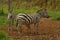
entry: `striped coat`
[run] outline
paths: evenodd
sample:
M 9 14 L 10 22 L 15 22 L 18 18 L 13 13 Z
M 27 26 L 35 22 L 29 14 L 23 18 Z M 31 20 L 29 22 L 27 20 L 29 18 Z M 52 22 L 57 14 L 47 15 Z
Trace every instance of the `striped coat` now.
M 30 28 L 30 24 L 32 24 L 32 22 L 35 26 L 34 25 L 35 29 L 37 29 L 39 21 L 41 18 L 42 17 L 46 17 L 47 19 L 48 16 L 47 11 L 44 9 L 40 9 L 42 10 L 38 10 L 35 14 L 31 14 L 19 13 L 16 17 L 16 26 L 20 27 L 21 29 L 21 25 L 27 25 L 25 26 L 29 29 Z

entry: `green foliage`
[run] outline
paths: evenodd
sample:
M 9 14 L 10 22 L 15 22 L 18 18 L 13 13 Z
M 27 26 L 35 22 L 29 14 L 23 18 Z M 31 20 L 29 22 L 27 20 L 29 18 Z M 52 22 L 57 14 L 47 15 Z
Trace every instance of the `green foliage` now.
M 0 16 L 0 27 L 7 25 L 8 23 L 7 17 L 3 15 L 4 16 Z
M 50 17 L 51 15 L 51 19 L 54 20 L 60 20 L 60 11 L 49 11 L 48 13 Z
M 30 9 L 23 8 L 19 9 L 13 9 L 13 12 L 16 14 L 20 12 L 27 13 L 27 14 L 30 13 L 31 14 L 32 13 L 36 13 L 36 11 L 40 9 L 40 8 L 36 6 L 37 7 L 34 7 Z
M 0 15 L 3 15 L 4 14 L 3 10 L 0 10 Z
M 7 34 L 3 31 L 0 30 L 0 40 L 8 40 L 8 38 Z

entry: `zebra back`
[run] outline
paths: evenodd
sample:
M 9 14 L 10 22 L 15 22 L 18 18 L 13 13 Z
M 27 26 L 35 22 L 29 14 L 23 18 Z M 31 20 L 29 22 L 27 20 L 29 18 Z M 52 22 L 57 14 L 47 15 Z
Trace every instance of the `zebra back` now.
M 16 19 L 19 20 L 21 20 L 28 23 L 31 23 L 32 19 L 32 16 L 28 14 L 22 13 L 20 13 L 18 14 Z

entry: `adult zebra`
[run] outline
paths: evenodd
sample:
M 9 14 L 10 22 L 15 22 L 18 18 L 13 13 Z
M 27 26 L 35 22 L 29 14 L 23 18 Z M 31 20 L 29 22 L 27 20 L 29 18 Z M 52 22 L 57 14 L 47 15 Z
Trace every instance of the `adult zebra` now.
M 34 26 L 36 31 L 37 31 L 37 29 L 40 18 L 44 17 L 48 18 L 49 17 L 47 12 L 46 9 L 43 9 L 39 10 L 35 13 L 37 14 L 31 14 L 19 13 L 16 17 L 16 27 L 17 25 L 20 30 L 21 28 L 21 25 L 26 25 L 27 29 L 30 29 L 30 24 L 34 23 L 32 24 L 36 25 Z M 22 32 L 21 30 L 19 31 Z

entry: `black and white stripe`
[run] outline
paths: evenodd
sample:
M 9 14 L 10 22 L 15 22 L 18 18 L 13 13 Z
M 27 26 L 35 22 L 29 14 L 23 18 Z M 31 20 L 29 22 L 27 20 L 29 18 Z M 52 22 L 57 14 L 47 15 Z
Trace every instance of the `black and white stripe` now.
M 40 9 L 42 10 L 38 10 L 36 14 L 31 14 L 19 13 L 16 17 L 16 26 L 20 27 L 21 29 L 21 25 L 25 24 L 27 28 L 31 28 L 30 27 L 29 25 L 33 23 L 36 27 L 34 28 L 37 28 L 38 24 L 39 21 L 41 17 L 48 17 L 48 15 L 46 9 Z
M 33 23 L 32 22 L 32 16 L 28 14 L 23 13 L 19 13 L 16 18 L 17 21 L 22 21 L 22 23 L 27 24 Z

